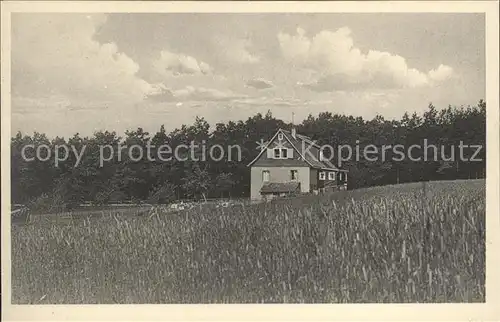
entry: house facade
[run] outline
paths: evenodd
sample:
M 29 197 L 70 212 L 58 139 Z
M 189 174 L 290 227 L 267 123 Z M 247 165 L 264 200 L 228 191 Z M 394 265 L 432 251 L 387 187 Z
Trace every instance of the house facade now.
M 295 128 L 290 131 L 279 129 L 274 135 L 262 148 L 257 157 L 248 164 L 251 169 L 251 187 L 250 196 L 252 200 L 271 199 L 275 197 L 305 193 L 318 193 L 330 191 L 347 189 L 347 175 L 348 171 L 337 167 L 326 158 L 322 156 L 321 148 L 309 137 L 296 133 Z

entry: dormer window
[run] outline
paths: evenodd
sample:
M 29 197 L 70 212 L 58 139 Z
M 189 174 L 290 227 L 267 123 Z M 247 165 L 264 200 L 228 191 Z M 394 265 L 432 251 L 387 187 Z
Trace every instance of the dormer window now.
M 292 158 L 293 156 L 293 149 L 289 148 L 271 148 L 273 149 L 268 149 L 268 156 L 269 158 L 278 159 L 285 159 Z

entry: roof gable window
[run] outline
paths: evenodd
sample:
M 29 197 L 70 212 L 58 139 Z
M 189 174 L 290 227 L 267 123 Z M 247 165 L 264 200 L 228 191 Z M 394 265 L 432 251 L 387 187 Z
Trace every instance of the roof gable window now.
M 268 148 L 267 153 L 268 158 L 277 159 L 286 159 L 293 158 L 293 149 L 291 148 Z

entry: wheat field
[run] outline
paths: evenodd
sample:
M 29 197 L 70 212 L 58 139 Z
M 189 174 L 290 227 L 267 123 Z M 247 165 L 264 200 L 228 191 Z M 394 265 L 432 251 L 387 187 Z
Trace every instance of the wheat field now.
M 166 214 L 159 211 L 140 217 L 111 213 L 103 218 L 63 223 L 12 225 L 12 302 L 16 304 L 211 303 L 342 303 L 485 302 L 485 180 L 461 181 L 418 183 L 339 192 L 328 196 L 309 196 L 254 205 L 241 205 L 228 208 L 206 208 Z

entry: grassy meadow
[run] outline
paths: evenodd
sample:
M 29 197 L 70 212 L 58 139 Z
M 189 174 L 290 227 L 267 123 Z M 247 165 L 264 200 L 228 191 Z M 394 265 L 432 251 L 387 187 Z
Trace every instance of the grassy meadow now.
M 339 192 L 331 195 L 310 196 L 253 205 L 238 205 L 226 208 L 203 208 L 174 213 L 153 212 L 144 216 L 127 216 L 114 211 L 99 218 L 67 222 L 52 221 L 12 226 L 12 300 L 14 304 L 213 303 L 348 303 L 417 302 L 484 302 L 485 295 L 485 180 L 416 183 Z

